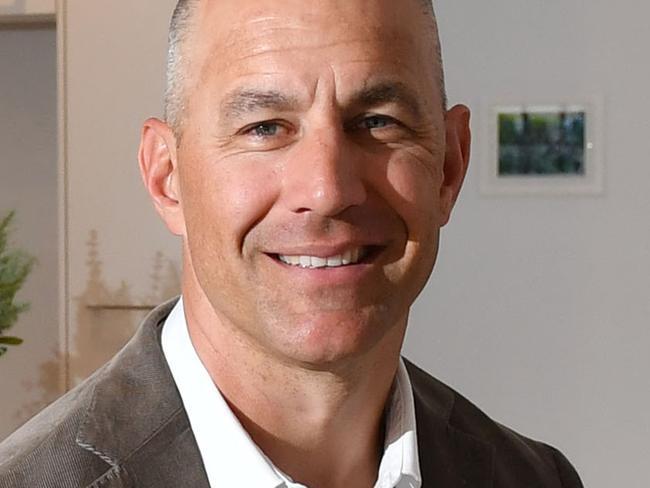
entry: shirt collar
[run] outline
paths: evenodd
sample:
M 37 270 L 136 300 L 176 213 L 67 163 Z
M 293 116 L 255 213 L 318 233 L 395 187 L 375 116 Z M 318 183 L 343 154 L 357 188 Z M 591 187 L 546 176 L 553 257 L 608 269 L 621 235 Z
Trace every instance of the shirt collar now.
M 277 488 L 289 486 L 291 482 L 280 472 L 256 445 L 229 407 L 204 366 L 194 348 L 187 328 L 182 297 L 177 303 L 166 320 L 162 333 L 162 348 L 183 403 L 211 486 L 253 486 L 257 488 Z M 417 488 L 422 484 L 418 457 L 415 414 L 412 386 L 404 363 L 400 360 L 386 417 L 385 451 L 380 464 L 378 478 L 375 488 Z
M 418 452 L 416 428 L 416 421 L 412 386 L 404 362 L 400 359 L 386 418 L 385 442 L 384 453 L 380 465 L 378 479 L 375 488 L 408 488 L 421 486 L 421 477 Z

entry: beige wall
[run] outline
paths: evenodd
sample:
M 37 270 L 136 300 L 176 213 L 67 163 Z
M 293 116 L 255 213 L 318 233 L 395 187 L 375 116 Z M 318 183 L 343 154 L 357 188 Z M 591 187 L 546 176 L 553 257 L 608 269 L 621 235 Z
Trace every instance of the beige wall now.
M 144 312 L 94 308 L 88 306 L 122 306 L 155 304 L 178 291 L 178 245 L 158 220 L 141 184 L 136 158 L 141 124 L 149 115 L 160 115 L 162 110 L 166 32 L 173 2 L 169 0 L 132 1 L 128 0 L 66 0 L 63 11 L 66 33 L 67 205 L 69 321 L 68 339 L 70 384 L 76 383 L 106 361 L 129 338 Z
M 27 251 L 38 259 L 38 263 L 19 295 L 19 299 L 31 302 L 31 310 L 22 315 L 11 332 L 26 341 L 21 347 L 13 348 L 0 359 L 0 441 L 20 424 L 60 394 L 59 374 L 58 281 L 57 176 L 56 71 L 56 34 L 54 28 L 9 28 L 0 26 L 0 149 L 0 216 L 12 209 L 17 211 L 12 233 L 14 245 Z

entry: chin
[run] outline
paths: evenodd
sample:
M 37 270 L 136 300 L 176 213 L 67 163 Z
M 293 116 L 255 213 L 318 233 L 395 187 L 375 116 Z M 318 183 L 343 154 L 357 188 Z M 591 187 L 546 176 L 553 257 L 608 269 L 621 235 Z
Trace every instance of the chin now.
M 318 369 L 331 369 L 337 365 L 344 364 L 357 358 L 365 356 L 381 342 L 389 327 L 387 323 L 375 320 L 363 313 L 351 314 L 347 311 L 343 313 L 330 313 L 318 315 L 313 315 L 300 321 L 294 321 L 292 326 L 286 330 L 278 344 L 282 355 L 309 368 Z

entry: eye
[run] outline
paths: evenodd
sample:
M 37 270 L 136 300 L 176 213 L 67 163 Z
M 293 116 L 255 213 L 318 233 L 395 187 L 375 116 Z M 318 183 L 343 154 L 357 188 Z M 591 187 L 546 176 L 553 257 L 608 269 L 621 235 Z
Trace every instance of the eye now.
M 283 148 L 292 142 L 296 133 L 295 127 L 289 121 L 282 119 L 257 121 L 239 129 L 236 133 L 236 139 L 240 147 L 252 150 L 259 151 L 273 150 Z
M 368 130 L 381 129 L 394 126 L 398 124 L 396 120 L 391 117 L 382 115 L 370 115 L 363 118 L 359 123 L 359 127 Z
M 258 123 L 253 126 L 249 127 L 244 130 L 244 133 L 251 135 L 257 138 L 264 138 L 273 137 L 279 135 L 283 128 L 278 122 L 270 121 Z

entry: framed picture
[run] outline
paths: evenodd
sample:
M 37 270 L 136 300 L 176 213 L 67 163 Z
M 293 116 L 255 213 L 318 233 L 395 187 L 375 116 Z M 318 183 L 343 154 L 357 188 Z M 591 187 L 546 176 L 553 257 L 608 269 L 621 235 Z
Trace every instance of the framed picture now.
M 481 192 L 488 195 L 503 194 L 600 194 L 603 190 L 603 175 L 600 125 L 602 118 L 602 104 L 591 102 L 590 103 L 533 105 L 501 105 L 488 107 L 484 112 L 488 118 L 483 125 L 486 131 L 484 148 L 485 162 L 482 168 Z

